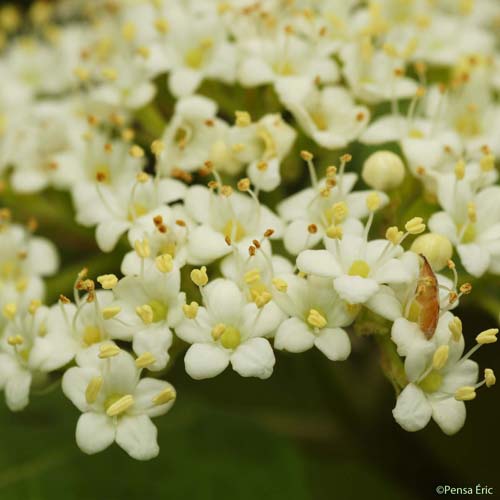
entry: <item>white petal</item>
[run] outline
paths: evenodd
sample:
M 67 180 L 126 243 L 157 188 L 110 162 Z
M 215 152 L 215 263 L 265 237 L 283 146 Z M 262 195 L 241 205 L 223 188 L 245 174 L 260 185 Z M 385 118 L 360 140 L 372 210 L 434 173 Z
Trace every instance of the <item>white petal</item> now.
M 217 322 L 232 324 L 238 323 L 241 315 L 244 302 L 244 297 L 236 284 L 232 281 L 224 279 L 217 279 L 205 287 L 205 303 L 211 317 L 215 318 Z
M 464 386 L 472 386 L 477 383 L 479 368 L 478 364 L 474 361 L 468 359 L 453 366 L 451 370 L 445 374 L 439 390 L 441 392 L 454 394 L 457 389 Z
M 306 273 L 326 277 L 334 277 L 339 276 L 342 272 L 341 268 L 334 255 L 327 250 L 305 250 L 298 255 L 297 260 L 297 265 L 300 270 Z
M 458 432 L 464 425 L 466 418 L 466 407 L 464 401 L 457 401 L 454 397 L 450 397 L 443 400 L 431 400 L 432 412 L 432 417 L 446 435 L 452 435 Z
M 76 430 L 76 440 L 77 444 L 82 451 L 88 454 L 93 454 L 102 451 L 112 444 L 115 438 L 115 428 L 111 419 L 104 414 L 91 412 L 81 414 L 77 423 Z
M 380 283 L 392 283 L 396 284 L 403 283 L 407 282 L 411 280 L 411 275 L 405 268 L 404 264 L 398 259 L 393 258 L 389 260 L 376 270 L 373 277 L 376 280 Z
M 171 400 L 166 403 L 159 405 L 155 405 L 152 400 L 159 394 L 166 389 L 170 389 L 174 390 L 173 386 L 169 383 L 162 380 L 150 378 L 142 378 L 139 382 L 133 395 L 134 400 L 134 404 L 130 412 L 132 414 L 145 414 L 151 417 L 156 417 L 167 413 L 173 405 L 176 399 Z
M 55 245 L 44 238 L 38 237 L 31 237 L 29 241 L 29 248 L 28 253 L 29 267 L 37 274 L 44 276 L 52 275 L 56 272 L 59 265 L 59 259 Z
M 351 351 L 351 344 L 347 334 L 342 328 L 324 328 L 317 337 L 314 342 L 316 347 L 329 359 L 333 361 L 339 361 L 347 359 Z
M 19 411 L 25 408 L 29 402 L 29 394 L 32 377 L 31 373 L 26 370 L 20 370 L 8 378 L 5 388 L 5 396 L 7 405 L 11 411 Z
M 427 400 L 422 390 L 413 384 L 408 384 L 398 397 L 395 408 L 393 410 L 393 415 L 397 423 L 404 429 L 410 432 L 418 431 L 426 426 L 431 418 L 432 410 L 431 406 Z
M 154 326 L 136 333 L 133 340 L 133 351 L 139 356 L 145 352 L 149 352 L 157 359 L 154 363 L 148 366 L 148 370 L 156 371 L 165 368 L 170 358 L 168 351 L 172 343 L 172 334 L 169 328 L 163 323 L 159 326 Z
M 188 256 L 188 262 L 195 265 L 212 263 L 212 261 L 229 253 L 231 249 L 225 241 L 224 235 L 215 231 L 209 225 L 201 225 L 190 232 L 187 246 Z
M 233 369 L 243 377 L 257 377 L 265 380 L 271 376 L 275 362 L 274 354 L 271 346 L 268 340 L 263 338 L 252 338 L 240 345 L 232 355 L 231 362 Z
M 175 329 L 177 336 L 186 342 L 193 344 L 194 343 L 203 343 L 211 340 L 211 324 L 209 314 L 204 307 L 199 307 L 197 314 L 196 319 L 186 319 L 179 324 Z
M 180 97 L 187 96 L 194 93 L 200 84 L 202 79 L 202 75 L 201 72 L 186 68 L 180 68 L 171 72 L 169 79 L 169 91 L 176 97 Z
M 374 280 L 355 276 L 343 275 L 334 279 L 334 286 L 341 298 L 352 304 L 358 304 L 363 303 L 370 299 L 379 289 L 379 284 Z
M 292 222 L 287 226 L 284 233 L 283 240 L 285 247 L 290 254 L 296 255 L 303 250 L 314 247 L 322 238 L 322 232 L 319 231 L 314 234 L 309 233 L 308 228 L 310 224 L 309 222 L 303 219 L 299 219 Z
M 113 250 L 122 234 L 130 227 L 130 223 L 116 220 L 109 220 L 101 223 L 97 226 L 96 233 L 96 241 L 100 249 L 104 252 L 109 252 Z
M 469 273 L 475 277 L 481 277 L 486 271 L 490 262 L 490 256 L 488 252 L 479 245 L 471 243 L 472 244 L 464 244 L 458 245 L 457 250 L 460 256 L 462 264 Z
M 303 352 L 313 347 L 315 338 L 306 324 L 298 318 L 290 318 L 282 323 L 279 327 L 274 339 L 274 348 L 296 353 Z
M 129 454 L 133 458 L 139 460 L 148 460 L 156 457 L 159 453 L 159 447 L 157 441 L 157 429 L 151 420 L 147 415 L 127 416 L 120 417 L 117 427 L 116 436 L 116 443 Z
M 365 304 L 367 308 L 387 319 L 394 321 L 402 316 L 402 306 L 400 302 L 397 298 L 393 290 L 387 286 L 381 286 L 378 292 L 373 295 Z
M 90 381 L 93 378 L 100 375 L 100 372 L 94 367 L 72 367 L 65 372 L 62 381 L 62 389 L 66 397 L 68 397 L 81 412 L 84 412 L 88 410 L 88 404 L 85 397 L 85 392 Z
M 212 344 L 206 344 L 196 343 L 191 346 L 186 353 L 184 360 L 186 372 L 194 379 L 198 380 L 217 376 L 225 370 L 229 363 L 229 354 L 220 347 Z

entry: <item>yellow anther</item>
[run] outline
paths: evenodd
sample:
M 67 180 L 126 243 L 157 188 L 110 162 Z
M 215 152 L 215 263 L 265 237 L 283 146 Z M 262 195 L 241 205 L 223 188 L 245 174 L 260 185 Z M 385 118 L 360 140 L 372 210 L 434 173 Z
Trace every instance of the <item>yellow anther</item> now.
M 387 229 L 386 232 L 385 236 L 388 241 L 395 245 L 399 244 L 400 241 L 403 236 L 403 232 L 399 230 L 397 226 L 392 226 Z
M 414 235 L 420 234 L 425 231 L 426 227 L 427 226 L 423 223 L 423 219 L 420 217 L 415 217 L 411 219 L 405 224 L 405 228 L 408 233 Z
M 148 59 L 150 57 L 151 53 L 150 49 L 146 46 L 141 46 L 136 49 L 137 54 L 144 58 L 144 59 Z
M 488 344 L 495 343 L 497 340 L 498 329 L 494 328 L 483 331 L 480 334 L 476 336 L 476 342 L 479 344 Z
M 77 66 L 73 71 L 73 73 L 80 81 L 85 82 L 89 80 L 90 78 L 90 73 L 88 69 L 84 67 L 80 66 Z
M 158 140 L 154 140 L 151 145 L 151 151 L 154 155 L 158 156 L 159 155 L 164 151 L 165 147 L 165 145 L 161 140 L 157 139 Z
M 366 205 L 368 209 L 372 212 L 377 211 L 381 204 L 381 200 L 380 197 L 377 192 L 372 192 L 367 196 L 366 201 Z
M 266 171 L 268 169 L 269 165 L 267 162 L 263 161 L 259 161 L 257 164 L 257 169 L 262 172 Z
M 434 352 L 432 366 L 433 364 L 433 369 L 438 370 L 442 369 L 446 364 L 448 360 L 449 352 L 449 346 L 447 345 L 442 345 Z
M 136 313 L 142 320 L 145 324 L 150 324 L 153 322 L 154 314 L 152 307 L 148 304 L 143 304 L 145 305 L 137 306 L 136 309 Z
M 468 202 L 467 205 L 467 211 L 468 219 L 473 223 L 477 222 L 477 215 L 476 206 L 474 202 Z
M 103 378 L 100 376 L 96 376 L 90 380 L 87 386 L 85 393 L 86 403 L 90 404 L 94 403 L 97 399 L 99 392 L 102 387 L 103 383 Z
M 288 287 L 288 283 L 284 280 L 280 278 L 273 278 L 272 283 L 277 291 L 284 293 L 287 292 Z
M 155 262 L 156 267 L 160 272 L 165 273 L 171 272 L 174 267 L 174 262 L 172 256 L 169 254 L 163 254 L 156 257 Z
M 260 270 L 256 268 L 250 270 L 244 274 L 244 280 L 247 285 L 258 282 L 261 278 L 260 274 Z
M 117 400 L 117 401 L 107 408 L 106 412 L 108 416 L 112 417 L 117 416 L 125 412 L 132 406 L 133 406 L 134 402 L 133 396 L 128 394 L 124 396 Z
M 98 284 L 99 283 L 100 283 L 103 289 L 113 289 L 116 285 L 118 282 L 118 278 L 113 274 L 108 274 L 104 275 L 101 275 L 97 277 Z
M 137 173 L 136 178 L 137 182 L 143 184 L 149 181 L 150 177 L 150 175 L 146 172 L 142 171 Z
M 334 179 L 337 173 L 337 167 L 335 166 L 328 166 L 326 170 L 326 175 L 327 179 Z
M 476 395 L 475 388 L 471 386 L 465 386 L 461 387 L 455 391 L 455 399 L 459 401 L 469 401 L 475 399 Z
M 121 350 L 116 344 L 112 343 L 107 343 L 100 346 L 98 357 L 102 359 L 110 358 L 115 356 L 119 354 Z
M 484 172 L 489 172 L 493 170 L 494 170 L 495 162 L 495 158 L 491 153 L 487 153 L 481 158 L 480 163 L 481 170 Z
M 472 290 L 472 286 L 471 283 L 465 283 L 460 286 L 460 292 L 465 295 L 470 294 Z
M 106 67 L 108 68 L 103 68 L 101 72 L 102 76 L 107 80 L 111 81 L 115 81 L 118 77 L 118 73 L 117 73 L 116 69 L 115 69 L 111 67 Z
M 266 290 L 260 292 L 252 290 L 251 293 L 254 303 L 258 306 L 256 307 L 261 308 L 263 307 L 272 300 L 272 294 Z
M 330 238 L 341 240 L 343 236 L 343 231 L 342 226 L 338 225 L 330 225 L 326 230 L 326 235 Z
M 162 34 L 166 34 L 168 32 L 169 28 L 169 24 L 167 20 L 168 19 L 163 18 L 155 19 L 154 26 L 158 32 Z
M 111 319 L 121 312 L 121 307 L 117 306 L 113 307 L 108 307 L 103 309 L 102 312 L 102 318 L 106 320 Z
M 37 299 L 33 299 L 30 303 L 28 309 L 29 313 L 33 315 L 38 309 L 41 305 L 41 301 Z
M 143 158 L 145 154 L 143 149 L 139 146 L 137 145 L 133 145 L 129 150 L 129 154 L 134 158 Z
M 488 368 L 487 367 L 484 371 L 485 383 L 488 388 L 492 387 L 496 382 L 496 378 L 494 373 L 492 369 Z
M 454 172 L 455 170 L 455 175 L 458 180 L 462 180 L 464 178 L 465 174 L 465 169 L 466 165 L 464 161 L 463 160 L 459 160 L 455 165 Z
M 399 53 L 394 45 L 390 43 L 386 42 L 383 46 L 382 48 L 387 56 L 397 58 L 399 55 Z
M 149 366 L 156 362 L 156 359 L 154 355 L 150 352 L 143 352 L 135 361 L 135 363 L 136 367 L 141 369 Z
M 193 269 L 190 274 L 190 277 L 194 284 L 195 284 L 200 287 L 205 286 L 208 282 L 208 277 L 205 266 L 203 266 L 199 269 Z
M 144 258 L 146 258 L 150 256 L 150 249 L 149 240 L 145 239 L 141 241 L 137 239 L 134 243 L 134 248 L 139 257 Z
M 454 317 L 449 323 L 448 327 L 452 335 L 453 341 L 457 342 L 461 339 L 462 335 L 462 323 L 459 317 Z
M 235 124 L 240 127 L 244 127 L 249 126 L 252 122 L 252 120 L 250 114 L 246 111 L 236 111 L 235 114 Z
M 220 339 L 226 329 L 226 325 L 222 323 L 220 323 L 215 325 L 212 329 L 211 334 L 212 338 L 216 341 Z
M 122 34 L 123 38 L 127 41 L 132 41 L 136 36 L 136 26 L 131 22 L 126 22 L 122 27 Z
M 8 303 L 6 304 L 5 304 L 2 311 L 5 318 L 12 320 L 15 316 L 17 312 L 17 305 L 13 303 Z
M 183 308 L 183 312 L 186 318 L 191 319 L 197 318 L 196 317 L 198 312 L 199 306 L 198 302 L 192 301 L 189 305 L 184 303 Z
M 7 339 L 8 344 L 12 346 L 22 345 L 24 342 L 24 340 L 22 336 L 20 335 L 12 335 L 14 336 L 9 336 Z
M 244 179 L 240 179 L 237 184 L 237 187 L 239 191 L 244 192 L 248 191 L 250 188 L 250 179 L 248 178 L 242 178 Z
M 313 160 L 314 156 L 312 153 L 306 150 L 302 150 L 300 153 L 301 158 L 306 161 L 308 161 L 308 162 Z
M 167 387 L 159 393 L 153 397 L 152 401 L 154 405 L 158 406 L 161 405 L 165 404 L 171 401 L 176 399 L 176 391 L 171 387 Z
M 344 202 L 338 202 L 334 204 L 333 204 L 331 208 L 331 213 L 336 224 L 340 223 L 344 221 L 348 214 L 348 207 L 346 203 Z
M 312 326 L 316 328 L 322 329 L 323 328 L 327 325 L 327 321 L 325 317 L 318 311 L 315 309 L 310 309 L 307 318 L 307 322 Z

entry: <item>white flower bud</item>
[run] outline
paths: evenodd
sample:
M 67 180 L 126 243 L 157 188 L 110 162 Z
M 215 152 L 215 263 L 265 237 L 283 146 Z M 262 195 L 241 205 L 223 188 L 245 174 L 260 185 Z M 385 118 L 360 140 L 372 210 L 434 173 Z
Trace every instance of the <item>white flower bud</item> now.
M 377 151 L 368 157 L 363 164 L 362 173 L 362 177 L 367 185 L 375 189 L 385 191 L 399 187 L 403 181 L 405 176 L 405 167 L 403 162 L 398 155 L 389 151 Z
M 411 247 L 412 251 L 419 254 L 423 254 L 427 259 L 434 271 L 439 271 L 445 267 L 452 256 L 453 252 L 453 248 L 449 239 L 442 235 L 434 233 L 429 233 L 418 236 L 414 241 Z

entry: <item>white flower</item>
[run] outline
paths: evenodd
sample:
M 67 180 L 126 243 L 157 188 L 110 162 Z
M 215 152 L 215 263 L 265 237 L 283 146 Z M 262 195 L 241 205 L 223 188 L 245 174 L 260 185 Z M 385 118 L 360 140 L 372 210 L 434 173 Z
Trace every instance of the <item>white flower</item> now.
M 354 95 L 367 102 L 374 103 L 388 100 L 412 97 L 417 89 L 417 84 L 414 80 L 398 73 L 404 70 L 405 63 L 400 58 L 392 57 L 384 52 L 373 47 L 369 38 L 359 37 L 359 41 L 344 45 L 340 51 L 340 57 L 344 63 L 343 72 Z
M 366 217 L 369 212 L 366 202 L 368 196 L 375 192 L 362 190 L 352 191 L 358 177 L 356 173 L 344 173 L 344 163 L 342 163 L 338 174 L 334 171 L 325 178 L 317 181 L 314 171 L 311 172 L 313 186 L 292 195 L 279 203 L 277 209 L 279 214 L 287 224 L 283 237 L 285 246 L 288 252 L 295 255 L 304 249 L 313 247 L 323 239 L 328 232 L 329 228 L 342 224 L 343 233 L 361 234 L 363 229 L 359 219 Z M 389 201 L 386 193 L 376 192 L 380 199 L 382 207 Z
M 76 441 L 81 450 L 89 454 L 97 453 L 105 449 L 115 441 L 122 448 L 132 457 L 139 460 L 148 460 L 158 455 L 157 430 L 150 418 L 165 414 L 173 405 L 175 398 L 175 391 L 169 383 L 158 379 L 146 378 L 140 379 L 140 371 L 136 366 L 131 355 L 121 350 L 115 356 L 102 359 L 98 356 L 99 350 L 96 345 L 89 352 L 84 361 L 77 367 L 70 368 L 64 375 L 62 387 L 65 394 L 82 413 L 76 426 Z
M 274 229 L 273 238 L 280 237 L 282 232 L 282 222 L 271 210 L 252 197 L 235 192 L 231 194 L 218 193 L 211 189 L 199 185 L 188 188 L 185 198 L 185 208 L 188 213 L 199 225 L 190 232 L 188 238 L 188 262 L 195 264 L 208 263 L 230 252 L 231 248 L 226 241 L 226 237 L 236 243 L 245 238 L 251 239 L 255 238 L 259 239 L 269 229 Z
M 487 187 L 475 194 L 470 182 L 466 179 L 459 181 L 451 175 L 441 177 L 438 181 L 438 195 L 440 203 L 445 210 L 434 214 L 429 220 L 429 226 L 433 232 L 443 234 L 453 243 L 457 250 L 463 265 L 470 274 L 479 277 L 488 271 L 496 274 L 500 274 L 500 187 L 496 186 Z
M 199 95 L 195 95 L 179 99 L 176 103 L 174 113 L 163 135 L 162 140 L 165 145 L 166 154 L 162 155 L 156 167 L 162 175 L 168 175 L 176 168 L 191 172 L 201 168 L 206 161 L 211 160 L 214 155 L 219 156 L 220 143 L 224 144 L 228 126 L 225 122 L 216 117 L 217 105 L 213 100 Z
M 145 270 L 154 265 L 156 257 L 160 255 L 169 254 L 180 268 L 185 265 L 187 257 L 187 238 L 193 223 L 180 203 L 172 206 L 162 206 L 136 219 L 128 233 L 128 239 L 131 246 L 137 241 L 149 241 L 150 255 L 142 260 L 135 251 L 130 251 L 125 255 L 121 265 L 121 270 L 124 275 L 135 275 L 140 274 L 142 264 Z
M 172 333 L 170 328 L 177 326 L 183 318 L 182 306 L 185 302 L 185 293 L 180 291 L 180 273 L 178 268 L 172 267 L 170 271 L 162 272 L 152 266 L 143 276 L 128 276 L 121 279 L 113 290 L 115 300 L 110 307 L 119 309 L 118 313 L 108 322 L 108 330 L 118 338 L 133 338 L 133 350 L 139 356 L 145 353 L 150 353 L 153 357 L 147 367 L 151 370 L 159 370 L 165 367 L 169 359 L 168 350 L 172 343 Z
M 50 313 L 48 308 L 44 306 L 39 306 L 39 301 L 33 301 L 28 311 L 16 311 L 17 306 L 13 304 L 4 305 L 4 314 L 9 315 L 9 320 L 3 332 L 0 342 L 0 388 L 4 389 L 7 405 L 13 411 L 18 411 L 23 409 L 28 405 L 30 388 L 34 386 L 41 386 L 46 382 L 48 373 L 60 368 L 70 361 L 72 357 L 72 353 L 56 342 L 46 336 L 48 326 L 47 317 Z
M 325 239 L 326 250 L 306 250 L 300 253 L 297 259 L 297 266 L 301 271 L 325 277 L 332 277 L 335 289 L 342 299 L 352 304 L 365 304 L 370 307 L 369 300 L 377 300 L 377 294 L 385 292 L 382 285 L 404 283 L 410 281 L 411 276 L 404 264 L 399 258 L 403 253 L 401 246 L 386 240 L 380 240 L 367 241 L 367 233 L 365 229 L 365 234 L 361 236 L 350 234 L 345 234 L 340 241 L 338 238 L 329 238 Z
M 460 331 L 451 332 L 450 323 L 455 318 L 449 312 L 441 316 L 435 335 L 428 341 L 415 324 L 399 319 L 393 326 L 392 337 L 398 346 L 398 354 L 406 356 L 405 369 L 409 382 L 399 396 L 393 412 L 394 418 L 405 430 L 413 432 L 424 428 L 432 417 L 444 433 L 451 435 L 459 431 L 464 424 L 466 416 L 465 402 L 456 397 L 458 390 L 465 387 L 475 388 L 478 376 L 478 364 L 468 358 L 477 349 L 475 348 L 462 357 L 464 341 Z
M 346 360 L 350 353 L 351 347 L 349 338 L 343 327 L 350 325 L 354 318 L 354 314 L 349 313 L 347 304 L 341 300 L 333 288 L 331 280 L 312 276 L 304 278 L 291 274 L 279 275 L 276 282 L 278 290 L 274 292 L 274 299 L 283 310 L 291 317 L 280 324 L 275 336 L 274 343 L 275 348 L 295 352 L 303 352 L 315 346 L 331 360 Z
M 337 65 L 326 53 L 316 50 L 318 46 L 309 41 L 292 34 L 285 33 L 285 30 L 280 30 L 276 36 L 268 38 L 258 37 L 242 41 L 241 46 L 242 52 L 238 74 L 240 82 L 245 86 L 254 86 L 273 83 L 281 83 L 286 84 L 287 79 L 302 78 L 311 81 L 317 79 L 323 83 L 334 83 L 339 77 Z
M 281 314 L 268 310 L 260 309 L 253 303 L 248 303 L 236 285 L 228 280 L 218 279 L 203 288 L 204 307 L 200 307 L 195 318 L 183 321 L 176 329 L 177 335 L 183 340 L 192 344 L 185 356 L 185 369 L 192 378 L 201 379 L 213 377 L 225 370 L 229 363 L 237 373 L 245 377 L 257 377 L 263 379 L 271 376 L 275 362 L 273 350 L 268 340 L 263 337 L 275 330 L 282 318 Z
M 339 149 L 345 147 L 359 136 L 368 123 L 370 116 L 368 108 L 356 105 L 350 93 L 340 86 L 329 86 L 319 89 L 312 83 L 299 80 L 296 84 L 286 82 L 277 86 L 277 90 L 284 105 L 291 111 L 306 134 L 310 137 L 319 145 L 328 149 Z

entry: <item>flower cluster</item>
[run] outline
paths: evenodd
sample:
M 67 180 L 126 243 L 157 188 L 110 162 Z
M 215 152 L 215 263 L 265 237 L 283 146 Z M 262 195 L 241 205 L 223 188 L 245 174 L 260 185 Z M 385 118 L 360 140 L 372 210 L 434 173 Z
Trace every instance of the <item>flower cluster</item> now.
M 230 366 L 240 377 L 270 378 L 280 350 L 298 354 L 315 347 L 330 361 L 345 361 L 351 353 L 351 337 L 361 331 L 378 339 L 387 374 L 396 389 L 395 420 L 407 431 L 421 430 L 432 418 L 446 434 L 454 434 L 465 424 L 465 401 L 474 400 L 478 387 L 495 385 L 494 371 L 487 367 L 482 377 L 472 356 L 481 345 L 497 342 L 496 327 L 478 333 L 467 354 L 461 320 L 452 311 L 473 287 L 466 281 L 474 277 L 486 283 L 500 272 L 500 191 L 495 156 L 500 154 L 500 61 L 498 31 L 500 5 L 494 0 L 428 1 L 364 0 L 99 1 L 64 0 L 58 3 L 35 2 L 27 13 L 9 5 L 0 8 L 0 173 L 3 191 L 40 196 L 48 189 L 69 192 L 77 224 L 93 228 L 99 250 L 119 254 L 120 270 L 92 278 L 84 268 L 54 305 L 44 305 L 44 277 L 58 271 L 58 257 L 53 244 L 35 235 L 36 221 L 16 225 L 8 209 L 0 210 L 0 387 L 12 412 L 26 408 L 31 394 L 62 378 L 62 391 L 82 413 L 76 428 L 77 445 L 86 453 L 97 453 L 115 442 L 134 458 L 144 460 L 158 455 L 157 430 L 150 419 L 167 413 L 176 399 L 176 389 L 163 379 L 176 357 L 183 356 L 186 373 L 195 380 L 216 377 Z

